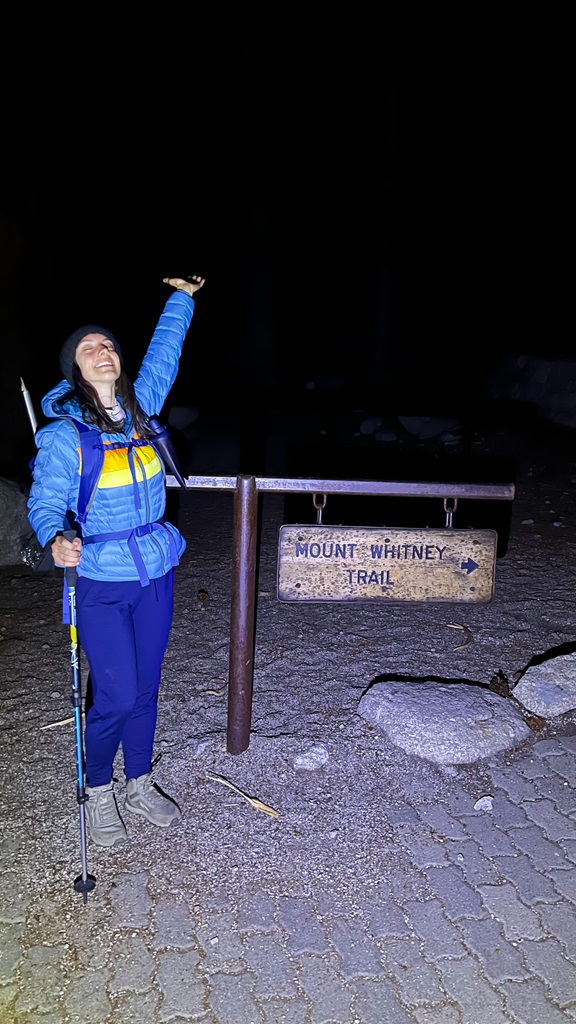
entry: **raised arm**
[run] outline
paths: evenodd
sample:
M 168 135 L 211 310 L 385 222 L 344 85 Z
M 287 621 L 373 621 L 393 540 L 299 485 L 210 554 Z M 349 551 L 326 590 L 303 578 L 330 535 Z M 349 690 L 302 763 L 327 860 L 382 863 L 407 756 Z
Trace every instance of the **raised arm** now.
M 204 285 L 205 279 L 195 275 L 189 279 L 179 278 L 164 278 L 164 283 L 170 284 L 175 290 L 169 297 L 158 322 L 134 385 L 138 400 L 145 413 L 149 415 L 158 415 L 173 384 L 177 373 L 182 346 L 192 318 L 195 302 L 194 293 Z

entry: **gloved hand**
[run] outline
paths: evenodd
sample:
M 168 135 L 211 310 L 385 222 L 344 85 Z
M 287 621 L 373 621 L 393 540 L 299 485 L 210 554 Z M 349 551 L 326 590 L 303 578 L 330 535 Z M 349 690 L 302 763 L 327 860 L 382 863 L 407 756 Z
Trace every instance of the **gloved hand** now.
M 191 296 L 204 285 L 205 279 L 196 275 L 191 275 L 190 279 L 174 278 L 164 278 L 163 282 L 170 285 L 178 290 L 184 291 Z

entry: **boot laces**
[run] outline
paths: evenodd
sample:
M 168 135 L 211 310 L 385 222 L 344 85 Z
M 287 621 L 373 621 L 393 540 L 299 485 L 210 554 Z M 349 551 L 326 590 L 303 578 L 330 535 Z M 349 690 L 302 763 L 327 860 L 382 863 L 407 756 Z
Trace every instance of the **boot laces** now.
M 93 800 L 92 814 L 95 824 L 101 827 L 114 824 L 118 821 L 118 813 L 113 792 L 110 790 L 99 794 L 90 796 L 88 803 L 88 807 Z
M 156 792 L 156 790 L 153 781 L 152 775 L 148 774 L 138 781 L 138 789 L 142 794 L 146 794 L 152 791 Z

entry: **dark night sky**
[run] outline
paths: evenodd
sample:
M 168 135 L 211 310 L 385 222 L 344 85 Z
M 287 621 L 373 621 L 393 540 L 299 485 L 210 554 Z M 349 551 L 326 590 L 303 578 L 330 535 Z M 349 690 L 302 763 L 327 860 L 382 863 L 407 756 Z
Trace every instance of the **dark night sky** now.
M 18 372 L 26 372 L 38 394 L 58 379 L 56 354 L 65 335 L 83 322 L 98 321 L 116 332 L 130 360 L 141 355 L 167 292 L 160 279 L 167 273 L 203 273 L 207 278 L 180 373 L 185 387 L 197 378 L 218 380 L 225 367 L 257 371 L 250 332 L 274 323 L 275 369 L 289 381 L 300 382 L 317 355 L 362 382 L 357 353 L 365 355 L 366 383 L 387 388 L 386 369 L 396 361 L 418 383 L 443 374 L 456 381 L 471 358 L 483 366 L 508 351 L 556 356 L 572 354 L 573 332 L 567 297 L 572 208 L 568 190 L 569 146 L 572 125 L 566 25 L 550 16 L 545 23 L 507 16 L 479 25 L 473 15 L 447 23 L 413 24 L 386 13 L 377 21 L 353 19 L 339 27 L 300 24 L 230 26 L 225 40 L 193 21 L 153 22 L 122 39 L 101 22 L 96 33 L 80 28 L 72 62 L 66 41 L 42 48 L 39 33 L 10 82 L 11 100 L 4 129 L 2 200 L 5 276 L 3 332 L 20 347 Z

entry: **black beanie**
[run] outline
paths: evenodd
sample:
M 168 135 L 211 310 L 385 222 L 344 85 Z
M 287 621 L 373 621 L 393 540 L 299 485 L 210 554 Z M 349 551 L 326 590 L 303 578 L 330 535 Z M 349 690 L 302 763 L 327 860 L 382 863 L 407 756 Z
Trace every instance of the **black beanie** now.
M 103 335 L 112 342 L 122 365 L 122 355 L 120 347 L 117 341 L 110 331 L 98 325 L 88 325 L 79 328 L 70 335 L 63 345 L 60 354 L 60 365 L 63 375 L 70 384 L 73 384 L 72 372 L 75 359 L 75 355 L 78 344 L 86 335 L 95 333 Z

